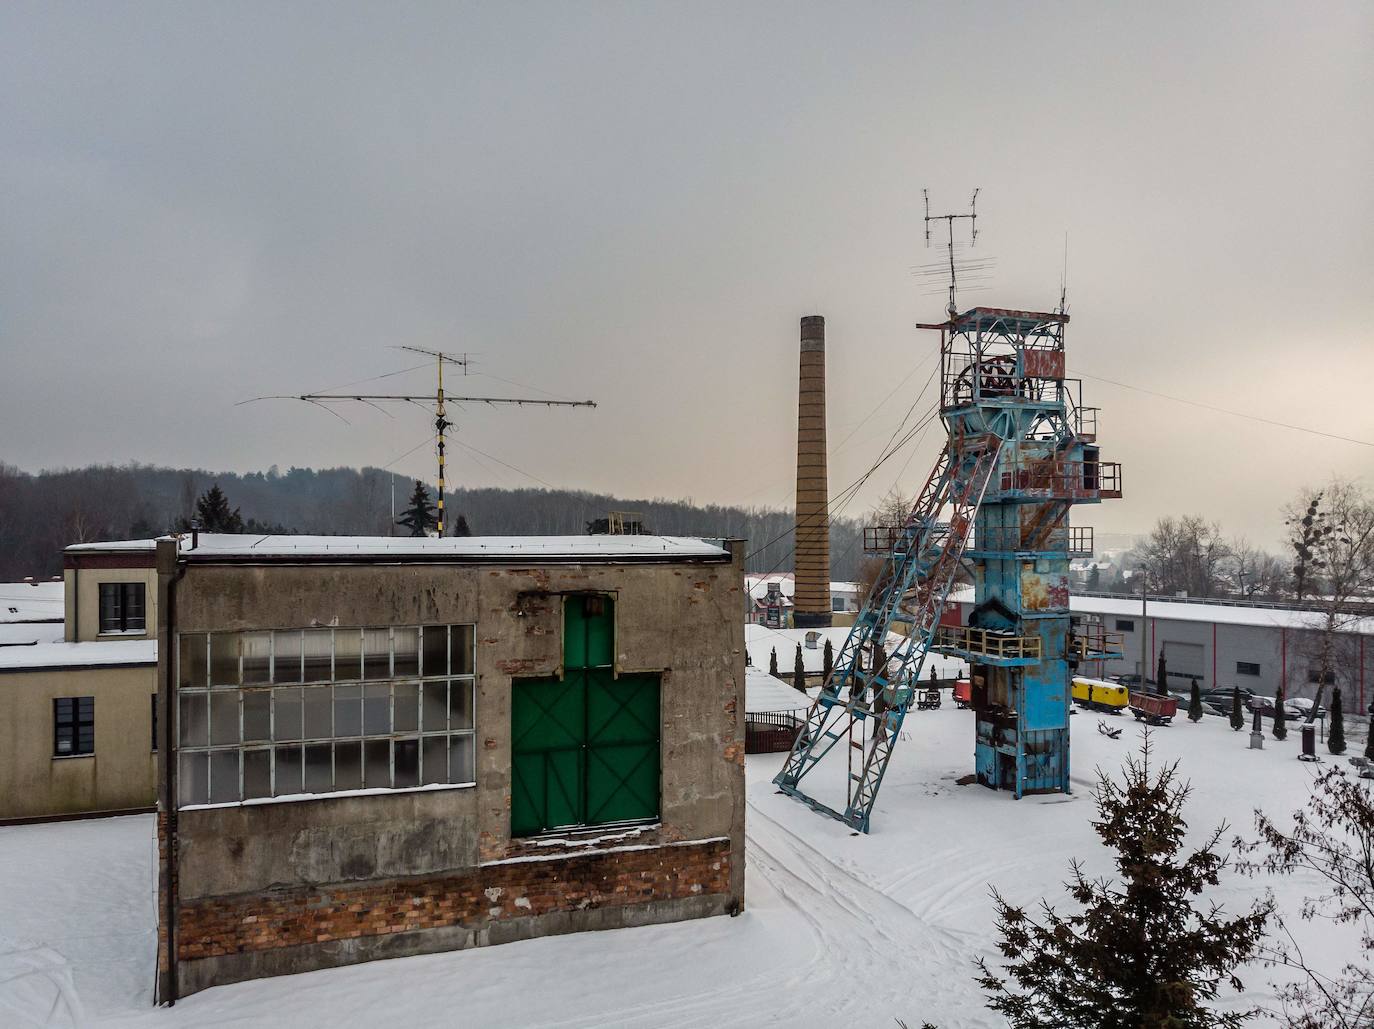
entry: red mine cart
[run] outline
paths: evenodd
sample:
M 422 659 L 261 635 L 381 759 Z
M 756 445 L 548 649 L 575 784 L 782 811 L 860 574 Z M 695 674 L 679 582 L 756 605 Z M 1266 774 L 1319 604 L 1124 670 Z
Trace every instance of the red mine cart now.
M 971 680 L 960 679 L 955 682 L 953 689 L 953 696 L 957 707 L 961 709 L 967 709 L 971 704 Z
M 1161 725 L 1168 724 L 1177 712 L 1177 699 L 1172 696 L 1164 696 L 1131 690 L 1130 695 L 1130 708 L 1137 720 L 1145 721 L 1153 725 Z

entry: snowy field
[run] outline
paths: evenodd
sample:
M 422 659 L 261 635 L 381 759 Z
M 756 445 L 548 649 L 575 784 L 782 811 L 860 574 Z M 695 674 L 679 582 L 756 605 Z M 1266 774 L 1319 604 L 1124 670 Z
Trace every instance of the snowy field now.
M 0 1025 L 327 1027 L 354 1025 L 522 1027 L 838 1025 L 893 1027 L 899 1017 L 914 1028 L 927 1019 L 944 1028 L 999 1026 L 972 981 L 976 956 L 994 957 L 990 882 L 1016 903 L 1047 897 L 1066 910 L 1061 885 L 1072 857 L 1083 858 L 1092 872 L 1111 871 L 1089 825 L 1093 766 L 1115 769 L 1139 739 L 1134 721 L 1107 717 L 1127 730 L 1116 742 L 1097 733 L 1098 715 L 1074 716 L 1074 795 L 1023 799 L 953 782 L 972 769 L 972 713 L 947 706 L 935 712 L 913 712 L 882 789 L 869 837 L 857 836 L 775 792 L 770 782 L 782 755 L 749 758 L 747 911 L 738 917 L 544 939 L 470 951 L 394 960 L 215 988 L 161 1010 L 149 1007 L 154 966 L 152 816 L 0 828 Z M 1157 730 L 1159 756 L 1178 759 L 1196 789 L 1186 814 L 1198 835 L 1224 820 L 1249 835 L 1256 804 L 1283 815 L 1302 803 L 1314 768 L 1297 761 L 1297 732 L 1257 753 L 1219 717 Z M 1216 897 L 1234 911 L 1270 887 L 1289 914 L 1316 884 L 1299 880 L 1257 881 L 1231 876 Z M 1355 946 L 1350 935 L 1301 925 L 1302 943 L 1333 966 Z M 1248 991 L 1228 1004 L 1270 1004 L 1276 970 L 1254 966 L 1242 974 Z

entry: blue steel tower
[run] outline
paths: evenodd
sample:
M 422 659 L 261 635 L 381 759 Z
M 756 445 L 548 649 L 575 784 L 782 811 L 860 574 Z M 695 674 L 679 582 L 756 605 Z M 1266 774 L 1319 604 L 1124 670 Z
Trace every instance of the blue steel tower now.
M 941 332 L 941 415 L 952 437 L 995 437 L 999 452 L 976 516 L 974 537 L 964 555 L 971 568 L 976 598 L 965 626 L 940 626 L 932 649 L 968 660 L 972 668 L 972 705 L 976 713 L 975 769 L 980 784 L 1015 794 L 1069 791 L 1070 676 L 1079 661 L 1100 659 L 1119 651 L 1119 637 L 1093 628 L 1072 632 L 1069 605 L 1069 558 L 1092 553 L 1092 530 L 1069 527 L 1071 507 L 1122 496 L 1120 466 L 1100 461 L 1096 438 L 1096 409 L 1082 407 L 1080 382 L 1066 378 L 1064 340 L 1068 314 L 976 308 L 938 324 L 920 326 Z
M 875 583 L 775 782 L 783 792 L 864 832 L 928 653 L 933 649 L 971 662 L 976 719 L 975 765 L 980 783 L 1015 794 L 1069 790 L 1070 673 L 1078 661 L 1106 658 L 1119 643 L 1100 631 L 1071 633 L 1067 563 L 1071 554 L 1091 553 L 1091 531 L 1069 528 L 1071 506 L 1121 496 L 1120 467 L 1100 461 L 1096 441 L 1096 410 L 1081 406 L 1079 382 L 1065 378 L 1064 333 L 1068 314 L 977 308 L 956 314 L 952 295 L 948 321 L 919 327 L 941 332 L 941 417 L 947 431 L 946 444 L 904 524 L 867 529 L 864 549 L 882 555 Z M 946 602 L 966 570 L 974 579 L 975 601 L 967 625 L 947 625 Z M 803 788 L 802 780 L 838 747 L 848 760 L 842 793 L 831 781 Z

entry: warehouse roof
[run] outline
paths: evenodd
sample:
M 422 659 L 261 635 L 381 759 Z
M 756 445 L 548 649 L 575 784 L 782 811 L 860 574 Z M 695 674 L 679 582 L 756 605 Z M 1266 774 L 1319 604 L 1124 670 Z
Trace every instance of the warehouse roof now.
M 64 583 L 60 581 L 26 581 L 10 583 L 0 583 L 0 623 L 19 622 L 61 622 L 64 616 Z
M 193 544 L 190 533 L 177 536 L 181 556 L 194 560 L 391 559 L 450 560 L 475 559 L 523 559 L 646 560 L 727 559 L 728 553 L 719 543 L 696 538 L 641 535 L 415 537 L 277 535 L 200 533 Z M 157 540 L 144 540 L 78 544 L 67 548 L 67 554 L 114 553 L 154 550 Z
M 1325 615 L 1319 611 L 1267 606 L 1232 604 L 1221 601 L 1168 599 L 1148 597 L 1147 608 L 1148 618 L 1250 626 L 1266 628 L 1319 629 L 1324 626 Z M 1069 599 L 1072 613 L 1107 615 L 1123 618 L 1141 618 L 1141 601 L 1139 597 L 1120 596 L 1116 597 L 1074 595 Z M 1374 617 L 1360 617 L 1346 620 L 1340 631 L 1374 635 Z M 975 596 L 972 587 L 965 587 L 951 594 L 951 602 L 972 603 Z

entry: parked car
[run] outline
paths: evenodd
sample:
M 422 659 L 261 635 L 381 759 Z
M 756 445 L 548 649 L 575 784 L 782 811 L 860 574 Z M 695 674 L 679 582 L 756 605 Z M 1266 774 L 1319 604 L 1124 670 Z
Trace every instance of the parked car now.
M 1291 698 L 1286 703 L 1286 707 L 1291 707 L 1299 711 L 1301 718 L 1306 719 L 1312 711 L 1313 701 L 1307 698 Z M 1325 706 L 1318 704 L 1315 714 L 1311 717 L 1318 718 L 1325 718 L 1327 713 Z
M 1224 707 L 1214 700 L 1209 700 L 1206 694 L 1201 695 L 1203 713 L 1209 715 L 1229 716 L 1230 710 L 1229 696 Z M 1170 691 L 1170 695 L 1176 699 L 1180 711 L 1187 712 L 1191 704 L 1191 691 L 1181 692 L 1175 689 Z
M 1247 706 L 1251 711 L 1259 710 L 1265 716 L 1272 717 L 1275 712 L 1274 698 L 1258 695 L 1250 696 Z M 1305 713 L 1295 706 L 1291 700 L 1286 700 L 1284 706 L 1285 717 L 1289 719 L 1298 719 L 1304 717 Z
M 1113 681 L 1134 690 L 1141 690 L 1142 677 L 1135 673 L 1107 676 L 1109 681 Z M 1154 679 L 1143 679 L 1145 690 L 1157 690 L 1157 684 Z

